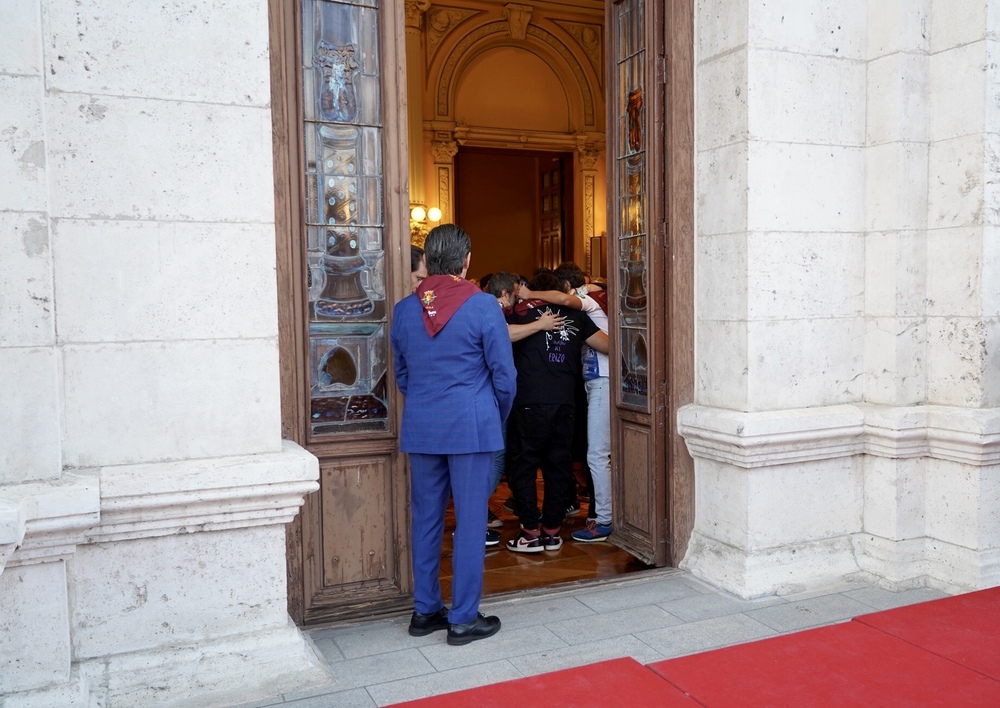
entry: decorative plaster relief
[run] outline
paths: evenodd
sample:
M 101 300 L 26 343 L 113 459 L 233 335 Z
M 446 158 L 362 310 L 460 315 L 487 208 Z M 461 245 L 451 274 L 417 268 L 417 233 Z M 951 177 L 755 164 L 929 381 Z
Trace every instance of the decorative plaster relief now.
M 566 31 L 574 38 L 589 60 L 598 78 L 599 85 L 603 86 L 604 71 L 602 58 L 603 42 L 603 27 L 599 25 L 586 23 L 578 23 L 566 21 L 555 21 L 556 24 Z
M 427 48 L 426 60 L 429 67 L 433 59 L 434 55 L 442 41 L 451 30 L 466 19 L 481 13 L 475 10 L 435 6 L 430 8 L 426 15 L 425 31 Z
M 438 205 L 441 210 L 443 220 L 449 220 L 453 218 L 452 213 L 452 190 L 451 186 L 452 178 L 452 167 L 449 165 L 438 165 L 437 171 Z
M 454 141 L 441 141 L 432 143 L 432 151 L 435 159 L 435 163 L 446 164 L 450 164 L 458 151 L 458 143 Z
M 534 26 L 528 28 L 528 35 L 547 44 L 554 49 L 571 68 L 576 84 L 580 88 L 584 105 L 584 125 L 589 128 L 596 125 L 594 100 L 593 93 L 577 58 L 564 43 L 550 33 Z
M 594 217 L 595 197 L 595 182 L 596 178 L 594 174 L 584 174 L 584 186 L 583 190 L 584 194 L 583 204 L 584 220 L 584 240 L 585 260 L 587 272 L 592 273 L 594 272 L 593 262 L 591 250 L 591 238 L 595 235 L 594 231 L 595 215 Z
M 405 16 L 405 25 L 407 29 L 415 29 L 419 30 L 421 20 L 431 4 L 429 0 L 406 0 L 404 4 Z
M 504 5 L 503 14 L 508 22 L 510 37 L 515 40 L 521 41 L 525 39 L 525 34 L 527 26 L 530 21 L 533 8 L 529 5 L 525 5 L 514 3 L 508 3 Z
M 584 170 L 595 170 L 599 160 L 603 156 L 602 152 L 597 150 L 579 149 L 578 151 L 581 167 Z

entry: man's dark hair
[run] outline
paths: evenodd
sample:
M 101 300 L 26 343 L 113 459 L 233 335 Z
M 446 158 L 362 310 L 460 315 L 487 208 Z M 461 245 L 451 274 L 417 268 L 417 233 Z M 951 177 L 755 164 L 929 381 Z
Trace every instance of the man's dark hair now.
M 411 273 L 415 272 L 419 269 L 421 260 L 424 256 L 425 253 L 423 248 L 415 245 L 411 245 Z
M 488 273 L 480 277 L 479 281 L 480 289 L 486 291 L 487 286 L 490 280 L 494 273 Z
M 529 281 L 528 286 L 530 290 L 539 292 L 552 290 L 559 291 L 564 291 L 561 280 L 556 276 L 555 272 L 549 269 L 536 269 L 531 280 Z
M 428 275 L 457 275 L 461 274 L 466 256 L 471 252 L 471 239 L 466 232 L 454 224 L 442 224 L 431 230 L 427 236 L 424 246 Z
M 583 286 L 586 282 L 586 277 L 582 269 L 576 264 L 572 262 L 563 262 L 556 267 L 555 274 L 560 280 L 568 282 L 571 288 L 576 288 Z
M 497 272 L 491 277 L 486 286 L 486 292 L 499 299 L 505 290 L 509 294 L 513 295 L 515 287 L 520 281 L 520 276 L 509 272 Z

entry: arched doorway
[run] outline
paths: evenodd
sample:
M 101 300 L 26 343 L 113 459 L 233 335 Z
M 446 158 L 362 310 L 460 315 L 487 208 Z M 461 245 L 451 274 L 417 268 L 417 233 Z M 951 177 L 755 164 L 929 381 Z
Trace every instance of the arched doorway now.
M 572 254 L 585 255 L 602 219 L 609 223 L 606 257 L 610 275 L 631 317 L 613 317 L 613 337 L 619 348 L 614 420 L 616 518 L 622 519 L 620 543 L 655 565 L 678 562 L 694 519 L 691 464 L 672 418 L 693 393 L 693 136 L 692 6 L 690 0 L 649 8 L 643 0 L 581 6 L 613 26 L 606 54 L 584 22 L 545 17 L 528 6 L 482 3 L 470 9 L 389 0 L 375 8 L 346 3 L 271 0 L 271 26 L 275 80 L 273 90 L 284 435 L 310 449 L 320 459 L 321 491 L 311 496 L 288 534 L 290 612 L 298 622 L 316 622 L 405 609 L 409 605 L 406 464 L 394 445 L 399 402 L 387 367 L 378 363 L 383 353 L 388 301 L 406 292 L 409 208 L 406 186 L 416 167 L 425 173 L 423 203 L 436 199 L 448 219 L 454 204 L 454 157 L 462 146 L 502 147 L 516 135 L 515 149 L 540 149 L 574 155 Z M 532 52 L 577 81 L 564 88 L 568 125 L 556 132 L 551 124 L 517 132 L 458 121 L 453 94 L 464 73 L 488 68 L 487 48 L 506 53 L 532 42 Z M 424 39 L 443 48 L 449 31 L 462 33 L 428 65 L 425 99 L 431 116 L 419 124 L 425 139 L 416 155 L 413 140 L 395 128 L 406 114 L 399 97 L 413 93 L 390 68 L 410 62 L 413 45 L 412 16 L 421 8 L 438 15 Z M 326 304 L 330 274 L 342 274 L 356 266 L 358 299 L 372 299 L 372 308 Z M 371 99 L 371 83 L 379 86 L 379 109 L 343 101 L 347 88 Z M 338 83 L 338 104 L 331 103 L 334 72 L 355 71 L 356 84 Z M 593 87 L 608 76 L 606 116 L 595 103 Z M 351 197 L 338 203 L 337 186 L 370 190 L 351 207 Z M 632 144 L 626 126 L 640 125 L 641 151 Z M 611 176 L 607 199 L 600 193 L 606 163 Z M 583 49 L 580 56 L 563 50 L 574 37 Z M 629 99 L 638 85 L 644 93 L 642 109 Z M 378 47 L 377 61 L 361 46 Z M 632 222 L 637 205 L 644 219 Z M 603 160 L 605 140 L 612 160 Z

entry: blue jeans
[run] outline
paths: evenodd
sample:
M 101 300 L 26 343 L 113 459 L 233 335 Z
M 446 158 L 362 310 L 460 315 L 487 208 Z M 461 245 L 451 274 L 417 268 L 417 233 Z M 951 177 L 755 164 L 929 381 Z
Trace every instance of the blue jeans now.
M 494 453 L 492 473 L 493 471 L 492 491 L 495 491 L 499 484 L 500 480 L 504 473 L 506 468 L 507 425 L 505 420 L 501 426 L 504 448 Z
M 612 499 L 610 453 L 610 421 L 609 378 L 599 377 L 584 382 L 587 395 L 587 429 L 588 439 L 587 460 L 593 482 L 596 513 L 592 513 L 599 525 L 611 525 L 612 517 Z

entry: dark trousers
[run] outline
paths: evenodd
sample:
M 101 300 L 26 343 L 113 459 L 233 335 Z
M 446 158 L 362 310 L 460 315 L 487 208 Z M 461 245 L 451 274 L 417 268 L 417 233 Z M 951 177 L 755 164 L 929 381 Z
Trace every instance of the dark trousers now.
M 572 477 L 572 448 L 575 410 L 573 405 L 532 404 L 514 407 L 508 422 L 509 465 L 507 475 L 516 503 L 516 512 L 523 527 L 537 530 L 539 522 L 547 528 L 559 528 L 570 500 L 566 495 Z M 543 507 L 539 514 L 537 498 L 536 474 L 541 467 L 544 487 Z

